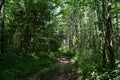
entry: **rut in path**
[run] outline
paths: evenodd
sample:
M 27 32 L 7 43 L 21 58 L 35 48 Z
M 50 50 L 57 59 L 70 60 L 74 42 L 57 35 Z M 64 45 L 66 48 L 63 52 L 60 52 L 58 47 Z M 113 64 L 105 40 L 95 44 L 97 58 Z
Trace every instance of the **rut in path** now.
M 38 76 L 35 78 L 28 79 L 31 80 L 82 80 L 81 77 L 80 78 L 76 72 L 75 66 L 74 59 L 72 59 L 68 57 L 60 56 L 62 57 L 57 58 L 56 66 L 57 65 L 58 65 L 58 69 L 54 71 L 55 70 L 49 70 L 45 75 L 38 77 Z

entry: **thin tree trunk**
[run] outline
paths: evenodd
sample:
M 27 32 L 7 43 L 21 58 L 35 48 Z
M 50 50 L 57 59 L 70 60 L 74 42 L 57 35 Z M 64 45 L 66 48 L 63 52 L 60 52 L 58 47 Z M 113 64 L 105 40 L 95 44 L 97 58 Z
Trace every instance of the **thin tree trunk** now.
M 2 0 L 2 2 L 0 6 L 0 10 L 1 12 L 0 11 L 1 17 L 1 40 L 0 38 L 1 45 L 0 43 L 1 49 L 1 53 L 4 53 L 5 47 L 4 38 L 5 40 L 4 35 L 4 27 L 5 29 L 4 20 L 4 6 L 5 0 Z
M 118 25 L 119 27 L 118 18 L 118 13 L 117 11 L 115 15 L 116 17 L 116 22 L 115 35 L 116 35 L 115 37 L 116 39 L 115 40 L 116 44 L 115 42 L 116 48 L 116 53 L 117 52 L 116 57 L 119 58 L 119 53 L 118 55 L 119 52 L 117 50 L 118 50 L 119 46 L 118 46 L 120 43 L 120 37 L 119 33 L 119 29 Z M 118 5 L 117 1 L 116 0 L 114 1 L 115 5 L 116 10 L 118 6 Z
M 105 0 L 102 0 L 102 14 L 103 28 L 103 33 L 102 31 L 103 35 L 103 42 L 102 40 L 103 44 L 103 49 L 102 50 L 103 54 L 103 58 L 106 58 L 106 62 L 105 66 L 107 66 L 108 58 L 107 49 L 107 45 L 106 32 L 106 23 L 107 25 L 106 20 L 106 7 L 105 2 L 106 4 Z M 103 63 L 104 63 L 104 62 L 103 61 Z M 104 69 L 104 66 L 103 67 Z

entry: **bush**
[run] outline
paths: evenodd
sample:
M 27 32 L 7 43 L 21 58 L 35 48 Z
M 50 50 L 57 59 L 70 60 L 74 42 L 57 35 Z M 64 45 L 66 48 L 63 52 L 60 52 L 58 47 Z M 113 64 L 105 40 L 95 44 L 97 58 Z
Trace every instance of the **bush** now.
M 40 52 L 38 53 L 25 53 L 21 51 L 16 50 L 18 49 L 14 50 L 11 49 L 11 50 L 8 51 L 8 49 L 5 54 L 2 54 L 0 59 L 1 61 L 0 65 L 3 65 L 0 67 L 1 71 L 0 76 L 0 80 L 27 80 L 25 79 L 29 77 L 29 76 L 39 72 L 42 73 L 47 69 L 45 68 L 49 68 L 51 65 L 52 64 L 53 64 L 55 60 L 54 55 L 53 53 Z
M 77 54 L 75 56 L 75 61 L 77 68 L 78 73 L 82 75 L 83 76 L 83 80 L 89 78 L 90 79 L 93 74 L 94 72 L 95 74 L 96 68 L 99 64 L 100 65 L 99 55 L 98 57 L 97 54 L 95 54 L 93 50 L 83 50 L 85 51 L 77 52 Z

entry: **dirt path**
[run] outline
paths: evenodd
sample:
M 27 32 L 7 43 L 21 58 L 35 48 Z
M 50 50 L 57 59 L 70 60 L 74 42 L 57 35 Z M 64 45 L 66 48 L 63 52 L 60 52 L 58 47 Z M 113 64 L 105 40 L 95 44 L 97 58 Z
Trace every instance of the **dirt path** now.
M 57 69 L 55 70 L 50 70 L 47 72 L 48 73 L 38 78 L 33 79 L 33 78 L 29 80 L 82 80 L 80 76 L 79 78 L 76 72 L 74 60 L 68 57 L 60 56 L 62 57 L 57 58 L 57 62 L 56 63 Z
M 59 70 L 58 70 L 60 74 L 60 77 L 59 75 L 58 80 L 64 80 L 70 77 L 71 76 L 69 76 L 71 72 L 74 67 L 73 68 L 74 62 L 74 60 L 70 58 L 66 57 L 60 57 L 59 59 L 58 57 L 58 62 L 60 66 Z M 67 69 L 67 70 L 66 71 L 66 69 Z

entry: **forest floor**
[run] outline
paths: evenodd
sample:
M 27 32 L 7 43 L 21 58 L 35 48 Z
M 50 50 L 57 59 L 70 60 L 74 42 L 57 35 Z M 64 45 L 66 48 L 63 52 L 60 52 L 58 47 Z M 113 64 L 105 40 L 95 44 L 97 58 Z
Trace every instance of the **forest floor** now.
M 73 59 L 69 57 L 62 56 L 58 58 L 57 57 L 57 61 L 56 64 L 58 68 L 58 70 L 57 68 L 55 72 L 54 70 L 52 71 L 53 70 L 48 71 L 48 73 L 41 77 L 40 80 L 80 80 L 82 79 L 78 78 L 78 76 L 76 72 L 75 63 L 74 59 Z
M 76 68 L 74 59 L 73 59 L 69 57 L 62 56 L 58 58 L 57 59 L 57 60 L 55 64 L 55 68 L 57 69 L 52 69 L 48 70 L 46 74 L 43 75 L 36 78 L 32 78 L 28 80 L 82 80 L 82 77 L 77 74 L 76 72 Z

